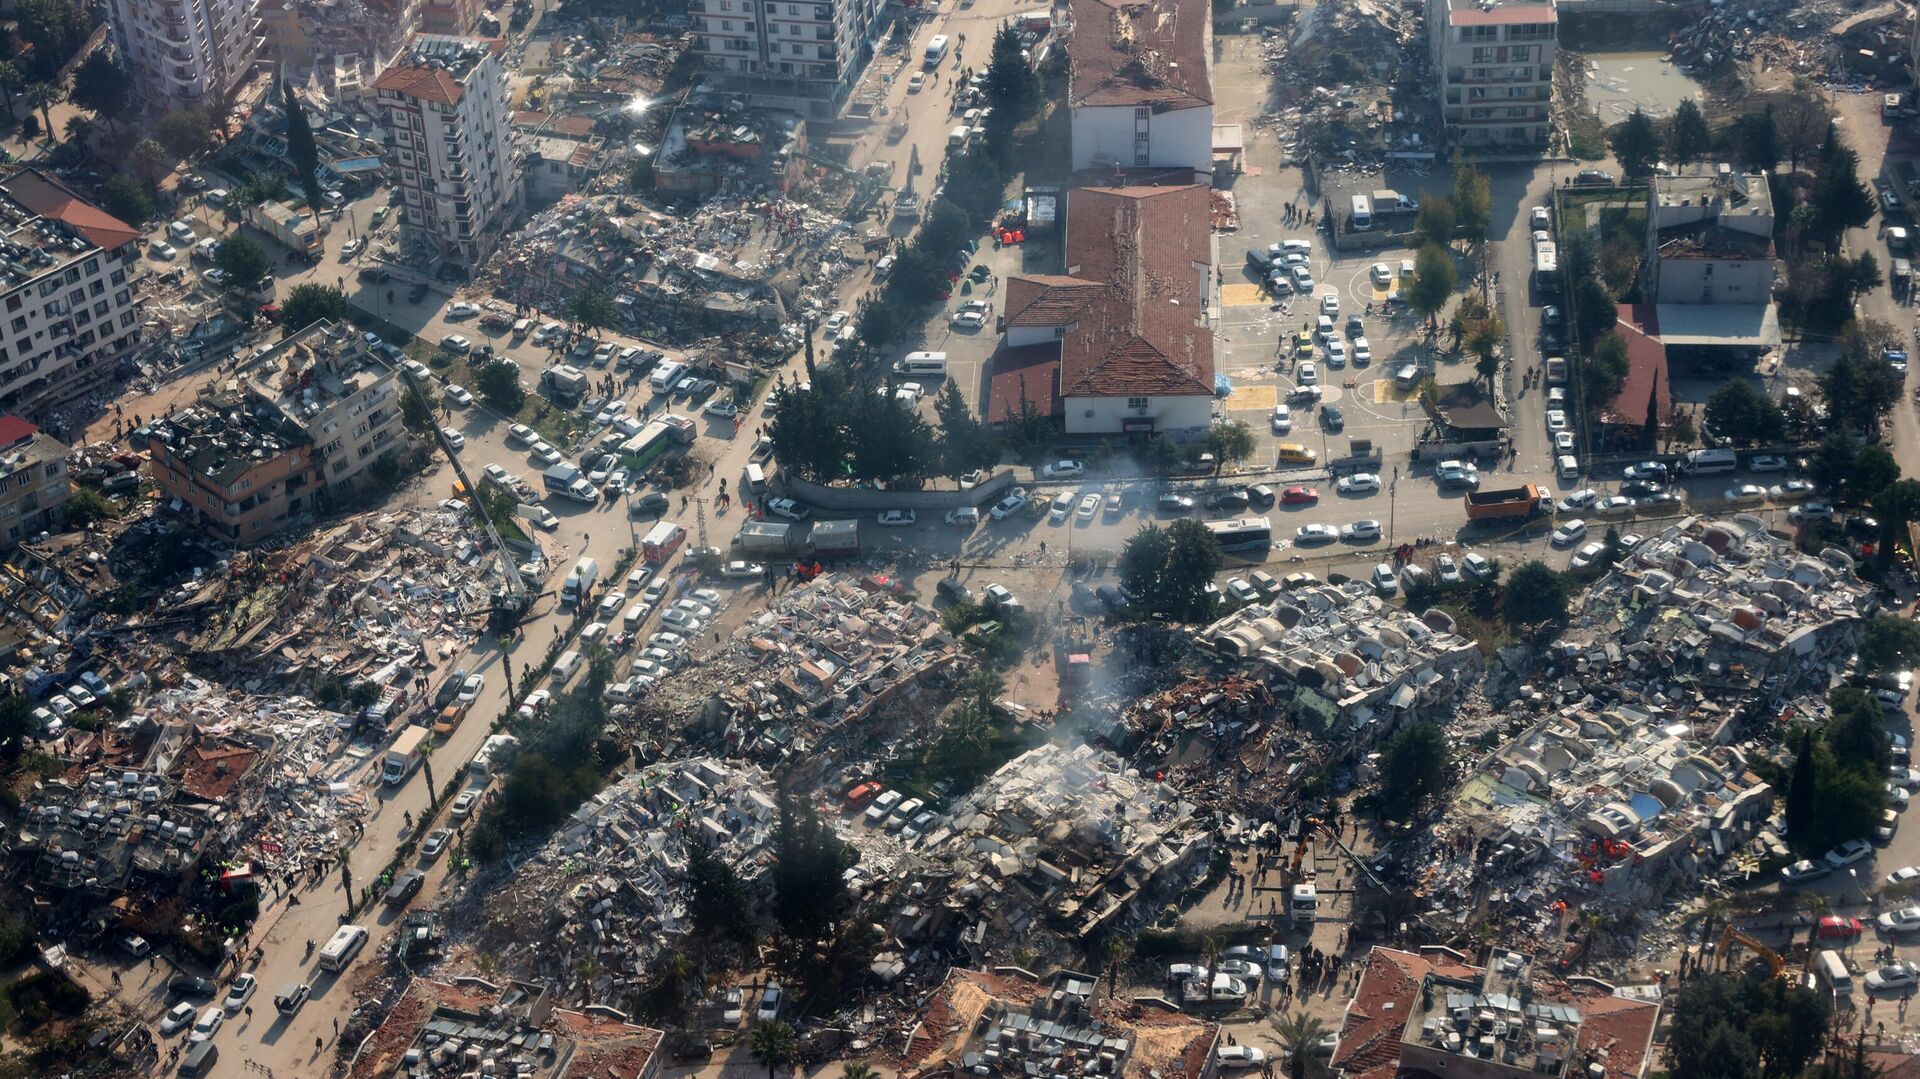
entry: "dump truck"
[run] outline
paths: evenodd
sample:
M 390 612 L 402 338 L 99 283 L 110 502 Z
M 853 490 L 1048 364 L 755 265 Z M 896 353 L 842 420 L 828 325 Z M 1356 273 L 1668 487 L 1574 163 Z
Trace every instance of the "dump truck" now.
M 405 781 L 419 765 L 422 759 L 421 748 L 430 734 L 427 728 L 410 724 L 396 739 L 387 752 L 382 773 L 382 781 L 388 785 L 396 785 Z
M 1518 487 L 1467 492 L 1464 497 L 1467 516 L 1470 521 L 1488 521 L 1508 519 L 1523 520 L 1548 512 L 1552 501 L 1536 485 L 1526 484 Z

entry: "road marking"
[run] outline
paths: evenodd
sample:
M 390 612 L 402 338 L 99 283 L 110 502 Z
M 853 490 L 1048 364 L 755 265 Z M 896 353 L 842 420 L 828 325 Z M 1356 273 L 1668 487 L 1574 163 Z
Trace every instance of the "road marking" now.
M 1272 384 L 1248 384 L 1235 387 L 1227 400 L 1228 411 L 1270 411 L 1277 401 L 1277 390 Z
M 1247 283 L 1224 284 L 1221 289 L 1223 307 L 1266 305 L 1269 302 L 1262 285 Z

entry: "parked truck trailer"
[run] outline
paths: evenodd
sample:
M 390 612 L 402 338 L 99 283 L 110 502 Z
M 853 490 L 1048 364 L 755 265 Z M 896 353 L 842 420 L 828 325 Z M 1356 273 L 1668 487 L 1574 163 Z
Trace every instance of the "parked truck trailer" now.
M 1529 519 L 1549 511 L 1552 501 L 1535 484 L 1526 484 L 1518 487 L 1467 492 L 1464 497 L 1467 516 L 1471 521 L 1487 521 L 1507 519 L 1522 520 Z
M 390 785 L 396 785 L 405 781 L 419 765 L 422 759 L 422 747 L 431 733 L 426 727 L 410 725 L 401 732 L 387 752 L 382 773 L 383 783 Z

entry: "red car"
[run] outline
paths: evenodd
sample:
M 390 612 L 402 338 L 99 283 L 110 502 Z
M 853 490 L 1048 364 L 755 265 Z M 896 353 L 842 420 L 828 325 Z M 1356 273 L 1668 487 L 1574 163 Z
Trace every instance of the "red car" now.
M 1858 939 L 1864 934 L 1865 924 L 1857 918 L 1830 915 L 1822 918 L 1816 930 L 1816 938 L 1824 941 L 1828 940 L 1853 941 Z
M 1318 503 L 1319 495 L 1318 490 L 1314 488 L 1298 487 L 1290 487 L 1283 492 L 1280 500 L 1283 505 L 1297 505 Z
M 874 782 L 865 782 L 854 787 L 847 793 L 846 798 L 848 804 L 855 807 L 863 805 L 878 795 L 883 789 L 881 784 Z

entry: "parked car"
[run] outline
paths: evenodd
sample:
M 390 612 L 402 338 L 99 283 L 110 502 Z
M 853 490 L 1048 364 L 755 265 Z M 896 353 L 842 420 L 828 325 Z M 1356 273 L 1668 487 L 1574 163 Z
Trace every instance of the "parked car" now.
M 1085 470 L 1084 464 L 1071 460 L 1061 460 L 1044 465 L 1041 471 L 1043 478 L 1075 478 L 1084 474 Z

